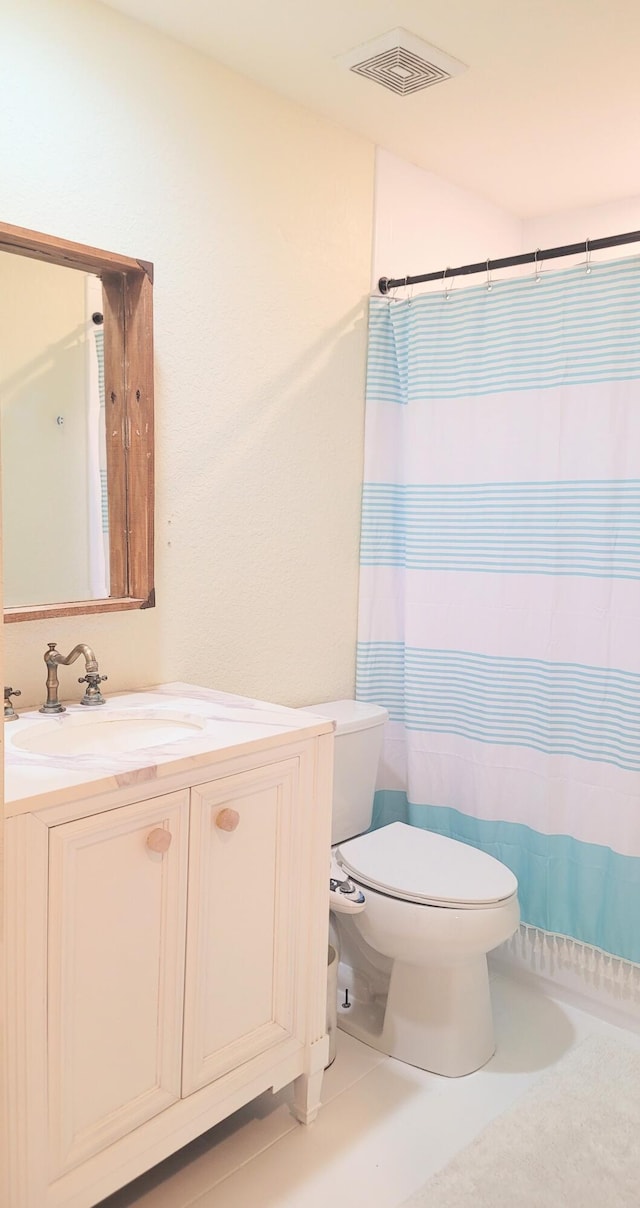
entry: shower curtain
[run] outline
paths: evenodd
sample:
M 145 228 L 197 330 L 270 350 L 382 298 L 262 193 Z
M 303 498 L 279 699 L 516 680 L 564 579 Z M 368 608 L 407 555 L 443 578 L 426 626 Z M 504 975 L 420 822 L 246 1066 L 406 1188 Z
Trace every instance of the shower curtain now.
M 357 692 L 358 698 L 387 706 L 389 715 L 373 825 L 400 819 L 476 845 L 505 862 L 518 877 L 523 921 L 640 963 L 640 260 L 632 258 L 398 301 L 374 297 L 370 312 Z
M 94 312 L 101 312 L 103 305 L 101 280 L 91 275 L 86 275 L 85 282 L 86 342 L 87 461 L 89 537 L 89 574 L 91 597 L 97 599 L 109 597 L 109 530 L 106 450 L 106 429 L 104 351 L 104 327 L 96 324 L 91 317 Z

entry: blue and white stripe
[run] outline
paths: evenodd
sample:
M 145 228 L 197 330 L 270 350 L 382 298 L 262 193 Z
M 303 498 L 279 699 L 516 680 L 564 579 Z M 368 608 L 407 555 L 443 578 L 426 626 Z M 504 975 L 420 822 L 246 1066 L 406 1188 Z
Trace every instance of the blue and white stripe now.
M 415 648 L 396 642 L 359 642 L 357 666 L 358 699 L 379 703 L 388 709 L 391 720 L 402 722 L 408 731 L 452 734 L 484 744 L 523 747 L 550 755 L 570 755 L 584 760 L 607 763 L 628 771 L 640 772 L 640 674 L 619 669 L 527 658 L 498 657 L 462 650 Z
M 623 480 L 600 480 L 419 485 L 369 482 L 364 484 L 361 549 L 361 565 L 403 566 L 410 569 L 425 570 L 640 579 L 640 479 Z
M 538 285 L 529 277 L 471 289 L 454 289 L 446 302 L 441 291 L 400 303 L 371 300 L 357 694 L 390 710 L 374 825 L 397 816 L 489 849 L 517 872 L 524 920 L 636 960 L 640 957 L 640 616 L 640 258 L 545 274 Z
M 94 329 L 94 334 L 96 354 L 98 367 L 98 384 L 99 406 L 105 408 L 105 376 L 104 353 L 104 327 L 99 327 Z
M 560 385 L 640 379 L 640 260 L 634 258 L 594 266 L 588 278 L 583 267 L 543 275 L 537 285 L 530 278 L 495 283 L 490 293 L 485 287 L 453 290 L 445 302 L 444 293 L 426 294 L 409 301 L 393 303 L 381 298 L 371 299 L 367 399 L 405 404 L 412 400 L 453 399 L 499 392 L 547 388 Z
M 104 327 L 95 328 L 94 335 L 98 369 L 98 390 L 100 413 L 99 429 L 100 433 L 99 448 L 100 465 L 99 469 L 100 479 L 100 490 L 101 524 L 103 534 L 108 537 L 109 527 L 108 476 L 106 461 L 106 441 L 105 436 L 106 418 L 104 347 Z M 105 547 L 108 551 L 108 538 L 105 543 Z

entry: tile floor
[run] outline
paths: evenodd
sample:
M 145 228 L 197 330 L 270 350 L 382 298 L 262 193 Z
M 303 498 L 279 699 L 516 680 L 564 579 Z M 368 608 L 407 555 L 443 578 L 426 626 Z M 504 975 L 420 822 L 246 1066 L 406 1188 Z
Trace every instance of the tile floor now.
M 322 1109 L 316 1122 L 308 1129 L 294 1121 L 287 1107 L 287 1091 L 264 1095 L 172 1157 L 102 1203 L 101 1208 L 328 1208 L 333 1203 L 354 1208 L 396 1208 L 472 1139 L 491 1120 L 506 1109 L 545 1071 L 588 1034 L 610 1034 L 640 1048 L 640 1034 L 614 1026 L 583 1010 L 546 996 L 541 986 L 496 974 L 491 978 L 498 1051 L 487 1067 L 465 1078 L 451 1081 L 410 1067 L 382 1055 L 340 1032 L 336 1061 L 325 1077 Z

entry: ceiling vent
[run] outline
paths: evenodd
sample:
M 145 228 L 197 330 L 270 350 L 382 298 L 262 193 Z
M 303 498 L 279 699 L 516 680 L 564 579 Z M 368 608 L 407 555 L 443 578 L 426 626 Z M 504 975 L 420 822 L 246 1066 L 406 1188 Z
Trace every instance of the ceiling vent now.
M 467 66 L 401 28 L 398 28 L 338 57 L 337 61 L 359 75 L 367 78 L 400 96 L 407 96 L 464 72 Z

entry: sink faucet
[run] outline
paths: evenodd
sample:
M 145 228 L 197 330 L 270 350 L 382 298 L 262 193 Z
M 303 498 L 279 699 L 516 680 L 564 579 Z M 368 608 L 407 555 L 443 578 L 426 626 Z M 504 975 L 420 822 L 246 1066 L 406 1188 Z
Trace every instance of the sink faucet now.
M 105 702 L 100 690 L 99 684 L 108 678 L 99 674 L 98 664 L 93 650 L 87 645 L 82 643 L 75 646 L 66 657 L 56 651 L 56 643 L 48 643 L 48 648 L 43 657 L 47 667 L 47 700 L 39 711 L 45 713 L 59 713 L 65 711 L 65 707 L 58 701 L 58 665 L 71 665 L 81 654 L 85 660 L 85 676 L 80 678 L 77 682 L 87 684 L 85 694 L 80 702 L 83 705 L 92 706 L 104 704 Z
M 17 697 L 21 695 L 21 691 L 5 686 L 4 689 L 4 721 L 18 720 L 18 715 L 13 706 L 11 699 L 12 695 Z

